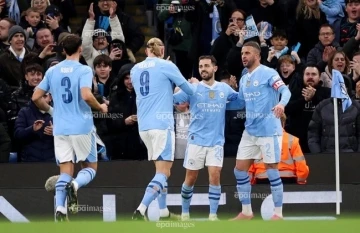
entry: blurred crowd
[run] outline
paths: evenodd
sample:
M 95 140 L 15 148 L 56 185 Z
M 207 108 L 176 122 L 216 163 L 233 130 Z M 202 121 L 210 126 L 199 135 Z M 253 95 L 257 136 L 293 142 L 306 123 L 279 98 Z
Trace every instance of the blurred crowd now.
M 129 75 L 132 67 L 139 62 L 136 58 L 145 41 L 143 26 L 155 32 L 166 44 L 166 54 L 178 67 L 185 78 L 196 77 L 201 79 L 198 70 L 198 58 L 202 55 L 214 55 L 219 68 L 215 80 L 227 83 L 237 91 L 240 78 L 247 73 L 242 64 L 241 51 L 243 44 L 249 41 L 257 41 L 261 47 L 262 64 L 275 69 L 290 89 L 292 96 L 285 110 L 284 132 L 291 136 L 283 137 L 283 156 L 293 156 L 293 167 L 299 166 L 306 170 L 303 153 L 333 153 L 335 149 L 334 108 L 331 97 L 332 71 L 337 69 L 343 76 L 352 104 L 345 112 L 339 111 L 339 141 L 341 153 L 360 151 L 360 81 L 360 0 L 145 0 L 141 8 L 146 13 L 147 25 L 141 25 L 135 21 L 136 16 L 127 13 L 126 0 L 96 0 L 88 4 L 88 14 L 84 16 L 80 30 L 74 31 L 68 26 L 71 18 L 78 17 L 73 0 L 0 0 L 0 123 L 0 162 L 8 162 L 14 156 L 17 161 L 28 162 L 54 161 L 54 149 L 52 133 L 52 120 L 49 115 L 38 110 L 30 100 L 33 90 L 42 79 L 47 69 L 65 59 L 60 42 L 72 32 L 82 36 L 84 49 L 80 62 L 94 68 L 93 91 L 99 101 L 107 103 L 110 111 L 106 116 L 93 112 L 97 132 L 107 147 L 99 147 L 99 159 L 104 160 L 142 160 L 147 158 L 146 149 L 139 137 L 136 119 L 136 98 Z M 225 157 L 234 157 L 244 129 L 244 123 L 247 116 L 245 110 L 226 112 L 225 143 Z M 176 137 L 176 159 L 183 159 L 190 117 L 188 105 L 174 106 Z M 41 128 L 35 127 L 35 120 L 43 120 L 47 123 Z M 43 96 L 51 104 L 51 94 Z M 338 100 L 340 110 L 343 102 Z

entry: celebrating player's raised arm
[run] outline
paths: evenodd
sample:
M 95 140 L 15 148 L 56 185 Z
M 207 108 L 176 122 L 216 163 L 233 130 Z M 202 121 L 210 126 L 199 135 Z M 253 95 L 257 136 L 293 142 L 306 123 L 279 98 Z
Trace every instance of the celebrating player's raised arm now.
M 192 85 L 185 79 L 176 65 L 171 62 L 168 62 L 168 65 L 163 67 L 162 71 L 164 74 L 166 76 L 182 90 L 187 94 L 189 95 L 193 95 L 195 92 L 196 87 Z

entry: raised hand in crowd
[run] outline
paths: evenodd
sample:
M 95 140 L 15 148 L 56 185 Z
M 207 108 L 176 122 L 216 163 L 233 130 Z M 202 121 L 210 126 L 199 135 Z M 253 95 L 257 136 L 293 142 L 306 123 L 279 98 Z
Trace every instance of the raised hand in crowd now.
M 112 60 L 120 60 L 122 57 L 123 50 L 119 49 L 120 48 L 116 47 L 114 48 L 113 48 L 109 56 Z
M 316 90 L 316 89 L 310 86 L 307 87 L 302 89 L 302 96 L 304 97 L 305 101 L 309 101 L 314 97 Z
M 2 11 L 5 7 L 6 1 L 4 0 L 0 0 L 0 15 Z
M 135 121 L 135 115 L 132 115 L 130 116 L 125 119 L 125 124 L 128 125 L 132 125 L 136 123 L 138 121 Z
M 358 61 L 354 59 L 353 61 L 350 61 L 350 65 L 349 66 L 350 68 L 353 72 L 353 77 L 354 81 L 357 80 L 358 80 L 360 73 L 360 61 Z
M 336 51 L 336 48 L 332 46 L 326 46 L 323 53 L 323 60 L 324 62 L 328 62 L 329 59 L 332 54 L 332 53 Z
M 56 44 L 48 44 L 42 51 L 39 56 L 39 58 L 43 59 L 44 58 L 51 55 L 55 54 L 56 52 L 53 51 L 53 49 Z
M 48 15 L 47 14 L 46 23 L 52 30 L 57 30 L 55 29 L 59 28 L 59 24 L 58 20 L 54 17 L 52 17 Z
M 36 120 L 33 124 L 33 129 L 35 132 L 41 129 L 43 126 L 45 122 L 44 120 Z
M 357 33 L 355 37 L 355 40 L 359 41 L 360 39 L 360 25 L 358 22 L 356 26 L 357 32 Z
M 297 52 L 296 51 L 292 51 L 291 54 L 292 58 L 293 56 L 297 64 L 300 64 L 301 62 L 301 60 Z
M 49 136 L 53 136 L 53 126 L 51 121 L 49 121 L 49 123 L 50 125 L 45 127 L 44 130 L 44 134 Z
M 233 34 L 240 29 L 239 28 L 235 23 L 230 23 L 228 26 L 228 27 L 225 32 L 227 36 L 228 35 L 229 36 Z
M 95 20 L 95 14 L 93 8 L 94 3 L 91 3 L 88 11 L 89 15 L 89 19 L 91 20 Z
M 116 1 L 112 1 L 110 7 L 109 12 L 110 18 L 114 18 L 116 15 L 117 5 Z

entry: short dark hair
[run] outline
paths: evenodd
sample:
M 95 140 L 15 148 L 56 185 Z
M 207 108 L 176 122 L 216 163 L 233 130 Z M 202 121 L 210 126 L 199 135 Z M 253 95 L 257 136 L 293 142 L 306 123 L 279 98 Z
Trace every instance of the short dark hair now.
M 304 72 L 306 68 L 316 68 L 320 77 L 321 74 L 321 71 L 319 70 L 321 70 L 319 66 L 316 64 L 307 64 L 304 69 Z
M 347 5 L 351 3 L 360 3 L 360 0 L 346 0 L 345 3 Z
M 81 45 L 82 45 L 82 40 L 78 35 L 72 34 L 65 38 L 62 43 L 63 48 L 66 54 L 66 55 L 70 56 L 76 53 Z
M 107 55 L 103 54 L 96 56 L 95 59 L 93 61 L 93 67 L 96 68 L 96 66 L 103 64 L 106 66 L 108 66 L 112 67 L 112 62 L 111 58 Z
M 259 44 L 257 42 L 253 41 L 248 41 L 250 42 L 247 42 L 242 46 L 245 47 L 247 46 L 255 48 L 260 54 L 261 52 L 261 48 Z
M 276 30 L 274 31 L 272 36 L 271 39 L 276 38 L 283 38 L 287 40 L 288 38 L 286 32 L 283 30 L 277 29 L 279 30 Z
M 38 72 L 39 72 L 43 74 L 43 67 L 40 65 L 36 63 L 34 63 L 27 65 L 25 68 L 25 76 L 27 73 Z
M 202 60 L 206 59 L 210 59 L 212 64 L 215 65 L 217 65 L 217 61 L 215 57 L 211 55 L 204 55 L 199 57 L 199 61 Z
M 353 57 L 356 56 L 360 55 L 360 51 L 358 51 L 354 53 L 353 56 Z
M 321 30 L 321 29 L 326 27 L 331 28 L 331 29 L 334 34 L 335 31 L 333 27 L 334 26 L 329 25 L 331 24 L 326 23 L 324 24 L 322 24 L 319 29 L 319 35 Z
M 10 25 L 10 27 L 8 28 L 10 28 L 15 25 L 17 25 L 16 21 L 10 18 L 6 17 L 7 18 L 0 19 L 0 22 L 2 20 L 7 21 Z

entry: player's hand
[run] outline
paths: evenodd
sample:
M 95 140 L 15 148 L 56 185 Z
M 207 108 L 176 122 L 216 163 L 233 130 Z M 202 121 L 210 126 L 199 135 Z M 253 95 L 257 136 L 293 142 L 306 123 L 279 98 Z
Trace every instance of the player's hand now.
M 280 104 L 277 105 L 272 109 L 274 113 L 277 118 L 280 118 L 281 116 L 284 112 L 284 105 Z
M 197 78 L 193 77 L 187 80 L 192 84 L 196 84 L 200 82 L 199 81 Z
M 133 116 L 130 116 L 125 119 L 125 124 L 127 125 L 131 125 L 135 124 L 135 121 L 133 120 Z
M 107 113 L 108 111 L 108 105 L 105 103 L 104 103 L 100 105 L 100 112 L 103 113 Z
M 44 134 L 49 136 L 53 136 L 53 126 L 51 120 L 49 123 L 49 126 L 46 126 L 44 129 Z
M 36 120 L 33 125 L 33 129 L 35 132 L 41 129 L 43 126 L 45 122 L 46 121 L 40 120 Z

